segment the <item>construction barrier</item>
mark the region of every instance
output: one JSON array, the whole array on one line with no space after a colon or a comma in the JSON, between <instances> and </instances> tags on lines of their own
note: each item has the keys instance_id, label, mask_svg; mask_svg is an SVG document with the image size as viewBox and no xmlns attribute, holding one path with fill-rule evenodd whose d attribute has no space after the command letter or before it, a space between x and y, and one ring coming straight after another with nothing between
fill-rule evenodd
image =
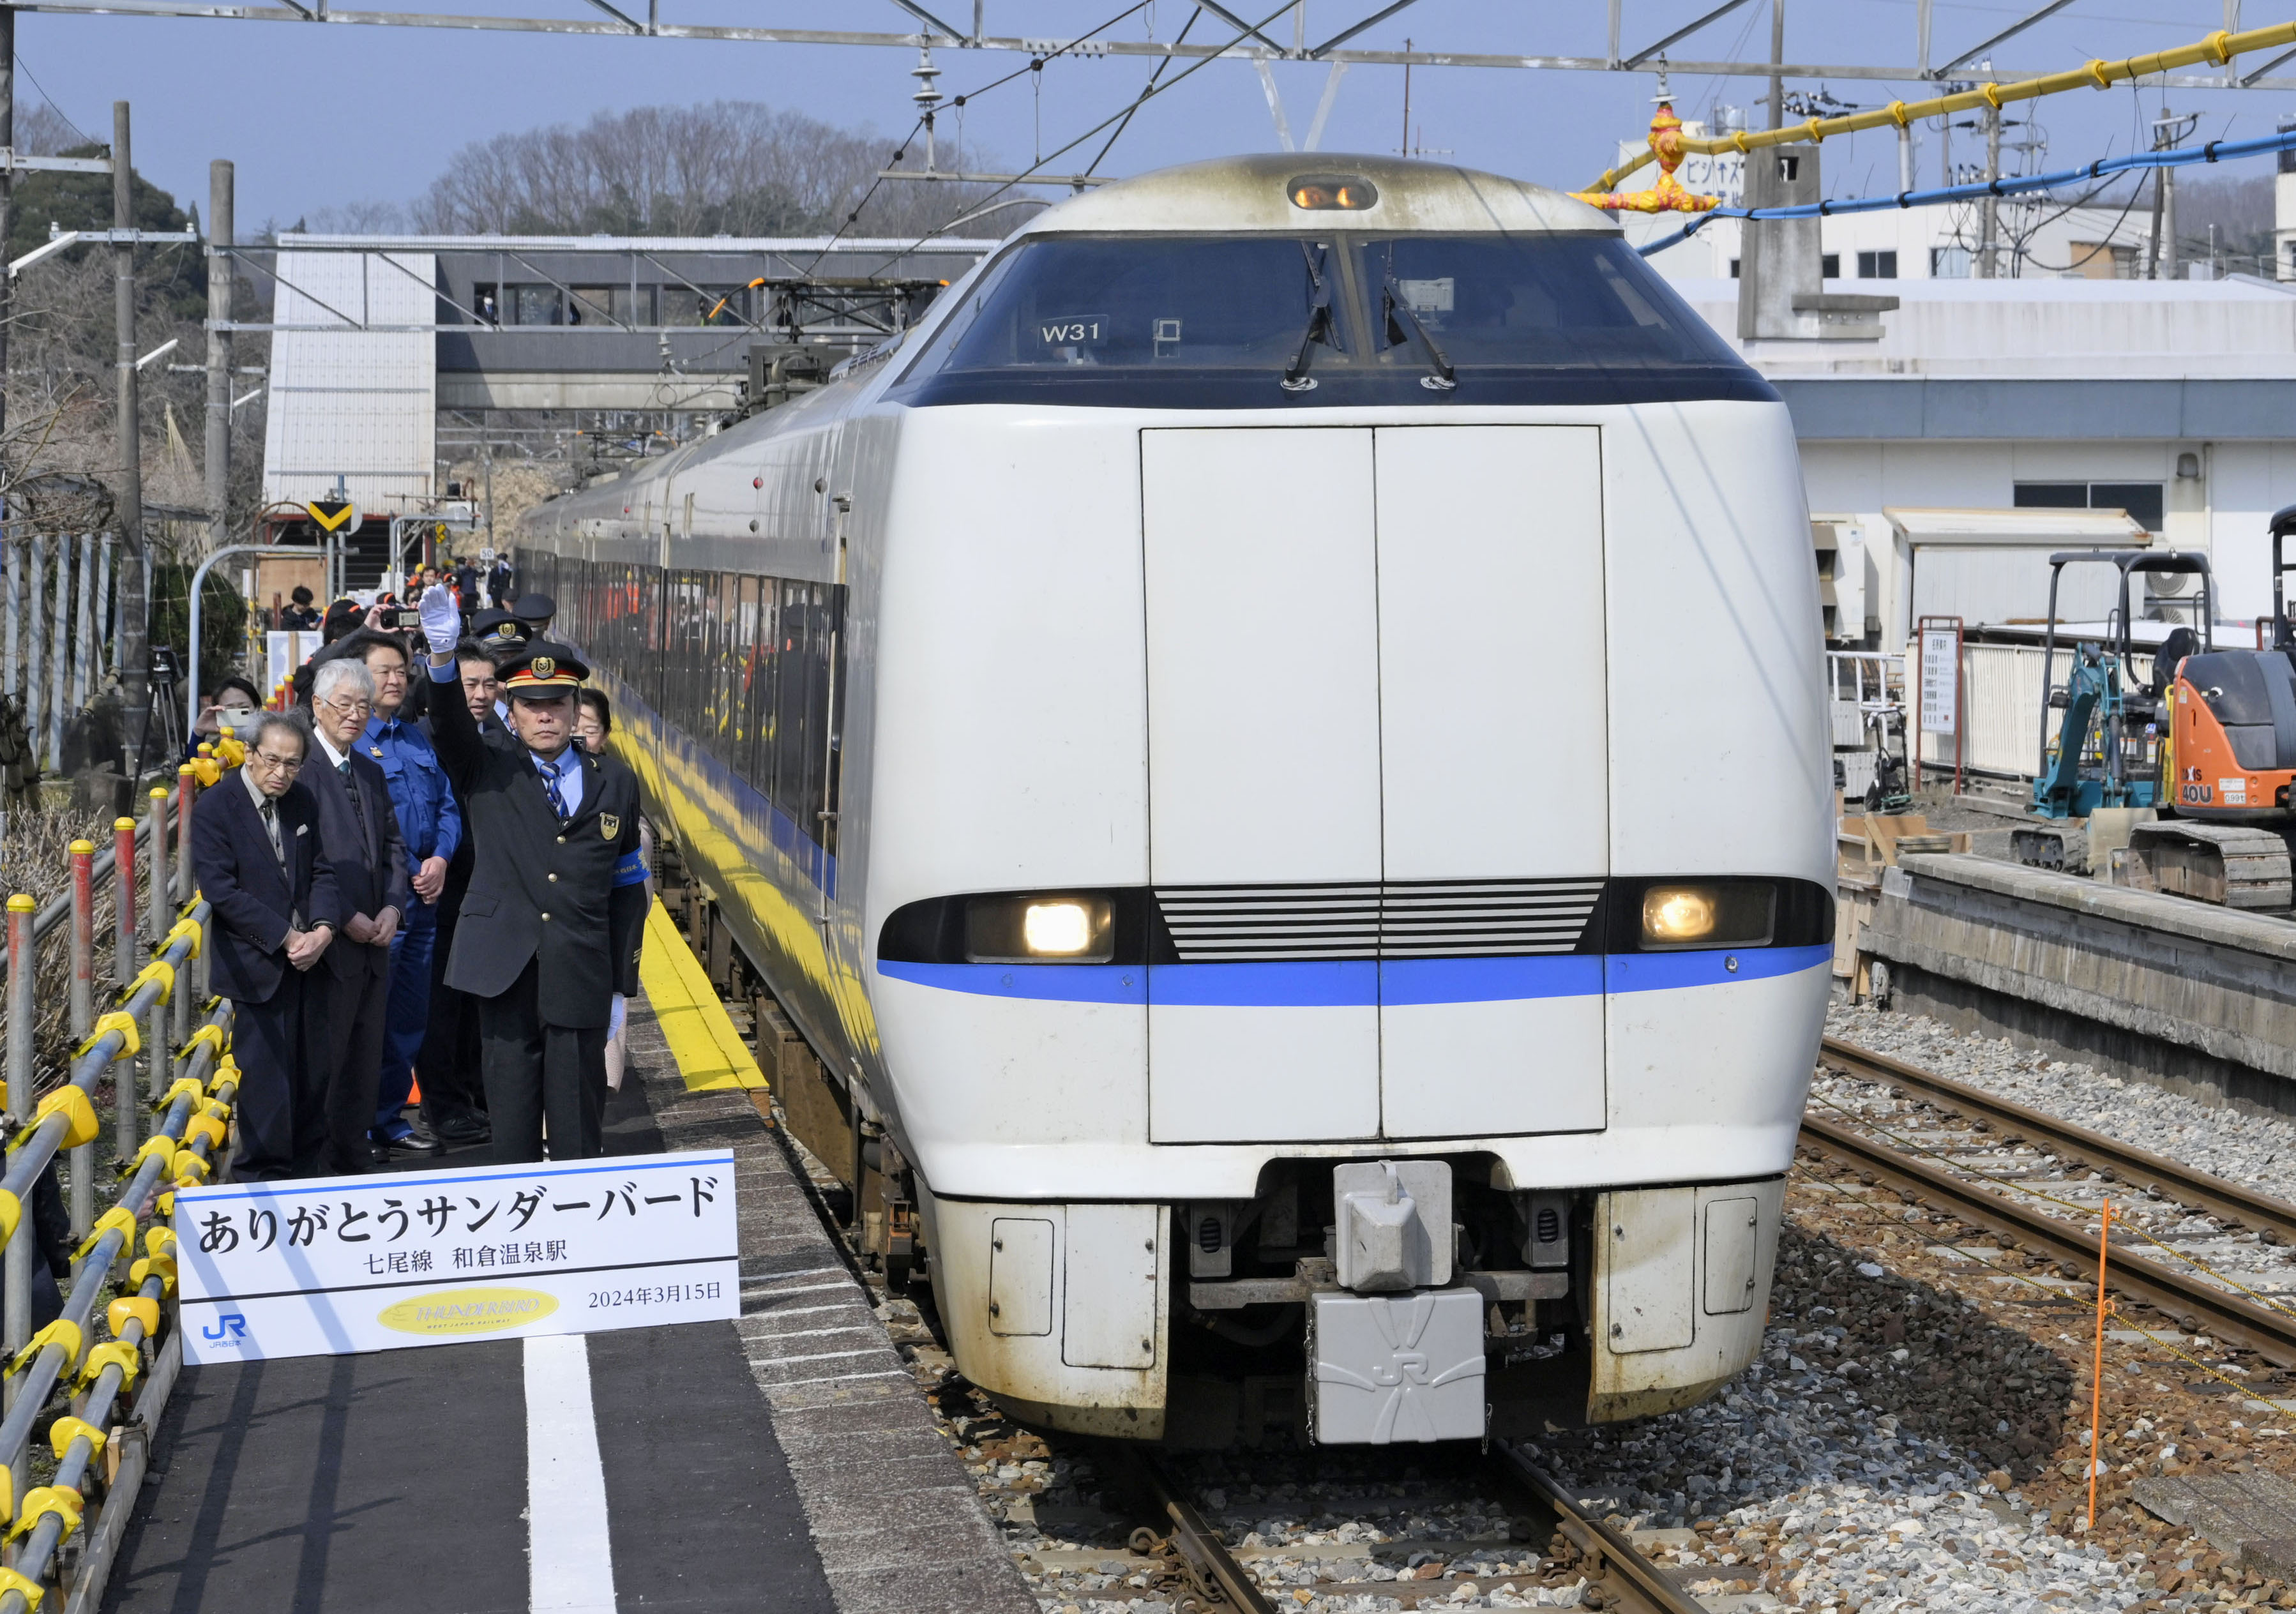
<instances>
[{"instance_id":1,"label":"construction barrier","mask_svg":"<svg viewBox=\"0 0 2296 1614\"><path fill-rule=\"evenodd\" d=\"M4 1274L5 1372L0 1382L0 1528L13 1548L12 1567L0 1569L0 1614L29 1614L53 1592L64 1594L67 1614L96 1607L144 1471L149 1437L181 1358L181 1345L166 1325L176 1286L175 1235L167 1225L176 1189L206 1183L222 1163L240 1077L230 1053L231 1005L209 999L194 1013L211 909L192 889L187 833L194 783L186 769L172 811L168 791L152 790L146 825L119 818L107 863L86 840L71 845L72 880L59 918L42 928L33 898L16 895L7 903L6 1156L0 1176L0 1274ZM70 1150L73 1275L58 1319L34 1332L29 1324L37 1233L26 1208L49 1167ZM59 929L69 936L71 1033L80 1039L59 1083L37 1094L33 1044L40 944ZM92 1099L107 1075L116 1086L114 1142L122 1183L109 1209L94 1214L94 1146L102 1128ZM105 878L114 881L113 1004L95 1012L94 888ZM62 1545L83 1528L93 1471L109 1446L116 1461L68 1585L54 1585ZM45 1484L31 1485L31 1434L60 1392L82 1399L47 1426L55 1470ZM145 1136L138 1096L137 1058L142 1054L157 1123ZM137 864L144 864L145 935L137 937ZM148 1374L151 1387L130 1413L123 1399Z\"/></svg>"}]
</instances>

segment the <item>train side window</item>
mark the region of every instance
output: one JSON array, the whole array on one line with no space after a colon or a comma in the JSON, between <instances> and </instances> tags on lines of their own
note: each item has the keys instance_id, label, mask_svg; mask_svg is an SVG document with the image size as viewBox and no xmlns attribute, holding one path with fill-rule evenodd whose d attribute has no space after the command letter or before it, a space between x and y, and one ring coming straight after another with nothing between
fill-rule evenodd
<instances>
[{"instance_id":1,"label":"train side window","mask_svg":"<svg viewBox=\"0 0 2296 1614\"><path fill-rule=\"evenodd\" d=\"M752 739L747 774L760 793L769 800L774 798L773 765L775 688L780 660L778 654L778 584L773 578L759 578L758 586L759 603L749 692Z\"/></svg>"}]
</instances>

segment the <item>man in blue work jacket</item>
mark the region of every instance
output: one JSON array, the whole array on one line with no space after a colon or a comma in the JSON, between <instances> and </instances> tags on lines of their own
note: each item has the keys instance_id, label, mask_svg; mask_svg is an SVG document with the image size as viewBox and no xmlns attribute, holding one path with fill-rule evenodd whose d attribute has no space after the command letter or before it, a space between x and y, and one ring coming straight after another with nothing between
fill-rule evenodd
<instances>
[{"instance_id":1,"label":"man in blue work jacket","mask_svg":"<svg viewBox=\"0 0 2296 1614\"><path fill-rule=\"evenodd\" d=\"M409 1120L404 1113L412 1092L414 1060L427 1031L440 894L463 832L460 808L430 741L416 725L400 719L409 689L410 656L404 641L393 634L364 635L359 651L375 686L374 708L361 744L385 775L405 844L413 897L405 922L393 941L378 1100L372 1144L378 1165L398 1154L433 1155L444 1152L445 1143Z\"/></svg>"}]
</instances>

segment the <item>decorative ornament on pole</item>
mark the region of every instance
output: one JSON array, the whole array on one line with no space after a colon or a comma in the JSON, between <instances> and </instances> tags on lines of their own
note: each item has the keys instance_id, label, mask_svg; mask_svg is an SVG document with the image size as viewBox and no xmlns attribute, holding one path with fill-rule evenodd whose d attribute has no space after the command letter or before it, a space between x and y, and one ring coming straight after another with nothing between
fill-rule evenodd
<instances>
[{"instance_id":1,"label":"decorative ornament on pole","mask_svg":"<svg viewBox=\"0 0 2296 1614\"><path fill-rule=\"evenodd\" d=\"M1662 95L1649 128L1649 149L1655 154L1660 171L1657 182L1647 189L1629 192L1611 191L1572 193L1573 198L1605 210L1648 213L1671 212L1702 213L1719 206L1720 198L1699 194L1687 190L1674 176L1686 154L1683 143L1682 124L1668 99Z\"/></svg>"}]
</instances>

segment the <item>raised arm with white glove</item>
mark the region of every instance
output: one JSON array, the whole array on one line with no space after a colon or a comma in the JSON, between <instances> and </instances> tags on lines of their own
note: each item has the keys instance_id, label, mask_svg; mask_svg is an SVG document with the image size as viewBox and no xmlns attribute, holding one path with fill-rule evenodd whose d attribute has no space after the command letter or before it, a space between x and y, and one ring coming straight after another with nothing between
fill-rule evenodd
<instances>
[{"instance_id":1,"label":"raised arm with white glove","mask_svg":"<svg viewBox=\"0 0 2296 1614\"><path fill-rule=\"evenodd\" d=\"M419 606L419 619L429 649L433 666L452 662L455 645L460 636L461 619L452 594L444 585L435 584L423 592Z\"/></svg>"}]
</instances>

